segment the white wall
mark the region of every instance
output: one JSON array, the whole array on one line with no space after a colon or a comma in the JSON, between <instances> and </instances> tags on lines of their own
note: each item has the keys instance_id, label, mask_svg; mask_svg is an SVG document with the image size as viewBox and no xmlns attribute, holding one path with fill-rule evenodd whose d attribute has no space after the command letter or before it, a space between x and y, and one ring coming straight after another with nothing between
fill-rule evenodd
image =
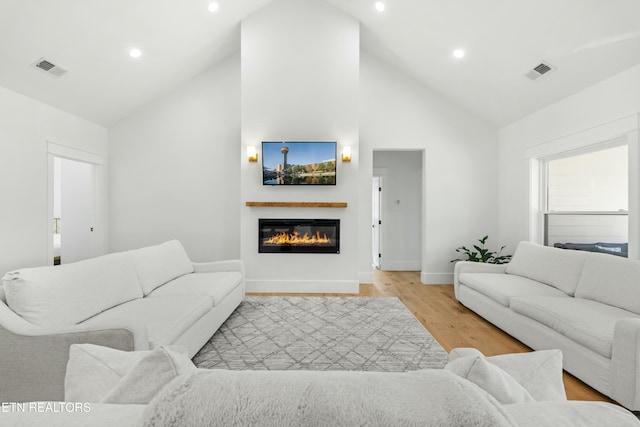
<instances>
[{"instance_id":1,"label":"white wall","mask_svg":"<svg viewBox=\"0 0 640 427\"><path fill-rule=\"evenodd\" d=\"M382 269L387 270L413 271L421 269L422 203L422 151L374 151L373 156L373 169L382 168L386 169L382 184L382 245L380 249Z\"/></svg>"},{"instance_id":2,"label":"white wall","mask_svg":"<svg viewBox=\"0 0 640 427\"><path fill-rule=\"evenodd\" d=\"M0 191L2 195L3 207L0 211L0 232L2 244L0 246L0 276L10 270L23 267L52 264L52 260L48 259L48 244L52 220L48 211L48 170L47 141L53 142L104 156L107 149L107 129L24 96L0 87Z\"/></svg>"},{"instance_id":3,"label":"white wall","mask_svg":"<svg viewBox=\"0 0 640 427\"><path fill-rule=\"evenodd\" d=\"M240 57L235 55L196 77L139 112L125 119L109 129L110 191L109 213L110 217L109 247L111 251L124 250L162 242L171 239L180 239L192 261L239 258L240 172L238 167L240 131Z\"/></svg>"},{"instance_id":4,"label":"white wall","mask_svg":"<svg viewBox=\"0 0 640 427\"><path fill-rule=\"evenodd\" d=\"M242 152L239 157L242 176L241 237L241 253L245 264L248 289L256 291L271 291L275 290L308 292L357 291L358 228L358 104L359 22L321 0L276 0L241 23L242 87ZM337 141L339 153L344 145L352 146L353 158L351 163L337 162L337 185L317 187L276 187L262 186L261 163L247 163L246 146L260 147L261 141L287 141ZM337 218L341 220L341 254L258 254L258 218ZM244 206L245 201L333 201L349 203L347 209L313 208L252 208Z\"/></svg>"},{"instance_id":5,"label":"white wall","mask_svg":"<svg viewBox=\"0 0 640 427\"><path fill-rule=\"evenodd\" d=\"M630 69L560 101L499 130L499 163L500 177L499 222L500 226L499 233L502 242L512 247L520 241L529 239L530 201L530 166L527 151L542 144L553 145L557 140L577 134L589 134L591 130L606 127L609 123L637 114L640 110L640 65ZM638 151L630 149L630 178L637 180ZM621 135L601 135L605 139L618 137ZM630 197L630 220L634 202ZM630 221L630 234L633 226ZM629 192L633 193L631 185Z\"/></svg>"},{"instance_id":6,"label":"white wall","mask_svg":"<svg viewBox=\"0 0 640 427\"><path fill-rule=\"evenodd\" d=\"M490 246L503 244L497 240L497 130L482 120L452 103L433 90L415 81L397 69L364 52L361 56L360 77L360 109L361 113L360 136L359 191L361 208L360 217L358 265L361 281L370 280L371 214L371 182L374 150L424 150L423 169L423 209L425 213L422 235L423 244L421 266L423 283L452 283L453 264L448 262L456 256L455 247L467 245L488 233Z\"/></svg>"}]
</instances>

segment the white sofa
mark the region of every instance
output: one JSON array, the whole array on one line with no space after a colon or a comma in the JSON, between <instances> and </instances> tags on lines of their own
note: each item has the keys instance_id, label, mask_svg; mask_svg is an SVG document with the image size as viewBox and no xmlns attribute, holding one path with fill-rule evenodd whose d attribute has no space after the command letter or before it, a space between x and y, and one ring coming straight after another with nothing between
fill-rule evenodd
<instances>
[{"instance_id":1,"label":"white sofa","mask_svg":"<svg viewBox=\"0 0 640 427\"><path fill-rule=\"evenodd\" d=\"M640 421L625 408L605 402L567 401L562 381L562 354L557 350L507 355L486 358L475 349L454 349L446 369L431 369L408 372L320 371L266 371L198 370L178 348L158 347L150 352L125 352L87 344L72 346L65 384L66 402L42 402L37 404L5 407L1 418L3 422L15 427L160 426L355 426L359 425L380 426L412 425L429 426L524 427L593 426L639 427Z\"/></svg>"},{"instance_id":2,"label":"white sofa","mask_svg":"<svg viewBox=\"0 0 640 427\"><path fill-rule=\"evenodd\" d=\"M64 396L64 379L70 344L89 343L125 350L149 350L162 345L176 344L186 347L190 358L204 345L244 298L245 288L243 264L238 260L203 263L191 262L180 242L173 240L162 244L119 253L114 253L70 264L17 270L4 275L0 295L0 402L19 402L41 400L62 400Z\"/></svg>"},{"instance_id":3,"label":"white sofa","mask_svg":"<svg viewBox=\"0 0 640 427\"><path fill-rule=\"evenodd\" d=\"M521 241L509 265L497 265L468 262L457 262L454 272L455 295L458 301L533 349L561 349L564 356L564 369L587 384L632 410L640 410L640 262L604 254L558 249Z\"/></svg>"}]
</instances>

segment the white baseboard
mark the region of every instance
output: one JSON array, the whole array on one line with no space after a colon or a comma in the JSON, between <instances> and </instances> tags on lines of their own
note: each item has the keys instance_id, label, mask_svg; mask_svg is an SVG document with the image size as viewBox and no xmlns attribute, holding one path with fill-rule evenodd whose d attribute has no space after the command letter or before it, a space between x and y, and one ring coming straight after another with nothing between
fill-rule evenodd
<instances>
[{"instance_id":1,"label":"white baseboard","mask_svg":"<svg viewBox=\"0 0 640 427\"><path fill-rule=\"evenodd\" d=\"M330 280L326 281L284 280L246 280L246 292L290 293L336 293L355 294L359 293L359 284L357 280Z\"/></svg>"},{"instance_id":2,"label":"white baseboard","mask_svg":"<svg viewBox=\"0 0 640 427\"><path fill-rule=\"evenodd\" d=\"M426 285L447 284L453 284L453 273L431 273L421 272L421 283ZM367 272L358 272L359 284L369 284L373 283L373 271ZM414 271L421 270L418 268L412 268L414 269L398 270L399 271Z\"/></svg>"},{"instance_id":3,"label":"white baseboard","mask_svg":"<svg viewBox=\"0 0 640 427\"><path fill-rule=\"evenodd\" d=\"M423 271L421 274L421 282L426 285L449 284L453 284L453 273L427 273Z\"/></svg>"},{"instance_id":4,"label":"white baseboard","mask_svg":"<svg viewBox=\"0 0 640 427\"><path fill-rule=\"evenodd\" d=\"M372 284L374 279L372 271L369 271L365 272L359 272L358 275L358 279L360 284Z\"/></svg>"},{"instance_id":5,"label":"white baseboard","mask_svg":"<svg viewBox=\"0 0 640 427\"><path fill-rule=\"evenodd\" d=\"M421 263L419 260L413 261L399 261L385 260L382 264L383 270L388 271L419 271L421 268Z\"/></svg>"}]
</instances>

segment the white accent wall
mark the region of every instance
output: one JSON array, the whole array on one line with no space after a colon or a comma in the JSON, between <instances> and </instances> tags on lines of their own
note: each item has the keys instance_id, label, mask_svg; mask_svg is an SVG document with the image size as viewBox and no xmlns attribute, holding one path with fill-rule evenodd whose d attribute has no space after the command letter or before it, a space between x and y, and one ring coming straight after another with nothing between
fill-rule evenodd
<instances>
[{"instance_id":1,"label":"white accent wall","mask_svg":"<svg viewBox=\"0 0 640 427\"><path fill-rule=\"evenodd\" d=\"M121 121L109 130L110 183L109 204L110 223L109 248L111 252L131 249L175 239L182 242L190 258L195 261L239 258L240 174L239 165L240 59L238 54L210 69L138 112Z\"/></svg>"},{"instance_id":2,"label":"white accent wall","mask_svg":"<svg viewBox=\"0 0 640 427\"><path fill-rule=\"evenodd\" d=\"M362 282L371 281L370 259L371 235L371 179L373 172L373 150L423 150L423 188L422 207L423 211L421 264L422 282L428 284L453 284L453 265L449 261L456 257L455 248L472 243L485 235L489 235L489 246L500 247L503 243L497 239L497 202L498 198L497 129L445 98L436 91L419 83L392 66L368 54L361 54L360 107L361 113L360 134L359 193L361 210L360 217L358 266Z\"/></svg>"},{"instance_id":3,"label":"white accent wall","mask_svg":"<svg viewBox=\"0 0 640 427\"><path fill-rule=\"evenodd\" d=\"M240 239L242 259L245 263L248 291L329 292L358 292L357 266L358 254L362 249L358 245L359 210L358 185L358 163L359 22L322 0L276 0L241 23L242 86L241 117L242 129L240 163L242 204L240 208L241 222ZM338 154L345 145L352 147L353 160L349 163L337 162L337 184L333 186L262 186L261 162L247 163L246 146L256 146L260 151L261 141L338 141ZM258 254L258 218L336 218L341 220L340 254ZM245 201L347 202L348 208L267 208L245 207Z\"/></svg>"},{"instance_id":4,"label":"white accent wall","mask_svg":"<svg viewBox=\"0 0 640 427\"><path fill-rule=\"evenodd\" d=\"M618 129L625 128L624 133L630 140L629 153L629 173L630 185L629 212L629 235L635 234L634 238L630 238L630 258L632 241L638 239L638 193L638 169L639 161L638 148L637 115L640 110L640 67L639 65L564 99L533 114L500 129L499 134L499 168L500 172L499 233L502 242L511 246L530 238L530 207L535 195L531 194L531 180L535 180L530 159L531 153L542 152L538 147L543 147L546 151L555 144L559 146L569 140L574 146L581 135L595 139L594 135L604 141L621 137ZM635 123L630 127L624 123ZM543 84L544 80L535 83ZM607 133L608 128L613 130Z\"/></svg>"},{"instance_id":5,"label":"white accent wall","mask_svg":"<svg viewBox=\"0 0 640 427\"><path fill-rule=\"evenodd\" d=\"M53 219L48 207L48 165L47 142L55 142L61 145L105 156L107 149L107 129L19 94L0 87L0 191L3 207L0 212L0 275L17 268L52 264L53 260L48 258L50 237L49 233L52 229Z\"/></svg>"},{"instance_id":6,"label":"white accent wall","mask_svg":"<svg viewBox=\"0 0 640 427\"><path fill-rule=\"evenodd\" d=\"M357 291L357 283L371 283L371 184L374 150L416 150L423 153L422 204L424 222L415 226L421 230L421 256L416 265L421 271L423 283L451 283L455 249L489 233L491 244L497 245L497 129L395 68L359 50L359 22L320 0L279 0L258 11L241 23L241 56L229 59L109 129L110 189L110 251L124 250L178 237L184 243L190 258L197 260L241 257L245 262L249 290L310 292ZM337 162L337 185L316 187L274 187L261 185L261 162L249 163L246 157L246 146L259 146L263 140L318 140L338 142L338 158L343 145L351 146L353 155L350 163ZM259 218L289 217L341 218L341 254L258 254L257 223ZM246 201L333 201L349 203L347 209L258 208L245 206Z\"/></svg>"},{"instance_id":7,"label":"white accent wall","mask_svg":"<svg viewBox=\"0 0 640 427\"><path fill-rule=\"evenodd\" d=\"M184 243L190 258L200 260L241 257L246 263L249 289L311 292L354 291L356 283L371 283L371 184L374 150L413 150L423 153L422 204L424 223L415 225L421 230L421 256L416 267L421 270L423 283L451 283L455 249L489 233L491 244L497 245L497 130L399 70L365 53L360 55L358 22L322 2L309 1L303 8L296 1L276 2L242 22L242 67L239 57L228 59L110 129L110 251L124 250L178 237ZM245 148L251 144L259 149L262 140L337 140L339 154L342 146L352 146L353 156L351 163L337 162L337 185L316 187L273 187L261 185L261 162L248 163ZM293 255L257 254L257 220L261 217L301 217L338 218L342 221L341 254L297 254ZM246 201L347 201L347 209L246 208Z\"/></svg>"}]
</instances>

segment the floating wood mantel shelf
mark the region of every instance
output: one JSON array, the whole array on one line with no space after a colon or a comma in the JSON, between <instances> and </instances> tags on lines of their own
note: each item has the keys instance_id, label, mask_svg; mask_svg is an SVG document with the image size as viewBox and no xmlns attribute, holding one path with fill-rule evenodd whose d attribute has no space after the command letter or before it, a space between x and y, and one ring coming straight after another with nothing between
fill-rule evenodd
<instances>
[{"instance_id":1,"label":"floating wood mantel shelf","mask_svg":"<svg viewBox=\"0 0 640 427\"><path fill-rule=\"evenodd\" d=\"M259 202L247 201L245 206L252 207L280 207L303 208L347 208L347 202Z\"/></svg>"}]
</instances>

